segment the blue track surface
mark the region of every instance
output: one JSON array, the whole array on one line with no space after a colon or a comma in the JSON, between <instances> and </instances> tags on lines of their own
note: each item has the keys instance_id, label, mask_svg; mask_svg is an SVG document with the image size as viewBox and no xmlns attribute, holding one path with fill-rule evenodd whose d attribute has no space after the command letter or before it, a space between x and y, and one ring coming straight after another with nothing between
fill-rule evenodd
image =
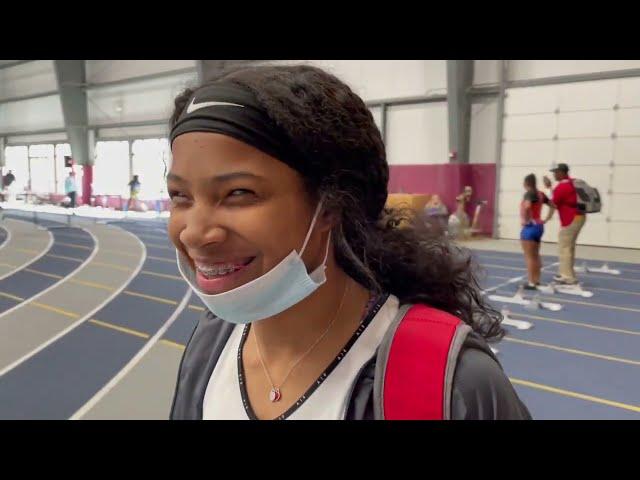
<instances>
[{"instance_id":1,"label":"blue track surface","mask_svg":"<svg viewBox=\"0 0 640 480\"><path fill-rule=\"evenodd\" d=\"M16 272L0 281L0 292L27 299L39 293L60 280L37 272L59 276L65 276L77 269L82 261L86 260L91 253L95 246L92 238L87 232L78 228L69 228L51 229L53 237L53 243L45 255L21 270ZM2 297L0 303L0 313L21 303L19 300ZM74 244L86 248L76 248L58 245L65 240L60 237L65 233L74 235ZM76 259L75 261L57 258L51 255L61 255Z\"/></svg>"},{"instance_id":2,"label":"blue track surface","mask_svg":"<svg viewBox=\"0 0 640 480\"><path fill-rule=\"evenodd\" d=\"M563 295L541 296L564 306L563 310L556 312L542 310L530 311L515 305L507 305L513 318L531 321L535 328L523 332L507 326L508 336L495 346L499 351L498 357L521 397L536 419L640 419L640 265L608 261L609 267L622 269L621 277L593 273L579 275L586 289L595 292L592 298ZM0 379L0 418L68 418L120 370L145 343L146 339L89 323L85 323ZM140 272L125 290L174 301L169 304L121 293L93 316L98 320L153 335L174 311L188 288L182 280L146 275ZM148 256L141 270L178 276L174 252L166 235L166 221L129 221L111 222L137 235L146 246ZM482 288L494 287L526 273L522 255L516 253L475 251L474 255L484 270ZM184 345L188 340L202 312L192 308L185 308L162 338ZM45 261L38 269L60 275L64 274L65 264ZM498 289L496 293L513 294L519 283L511 283ZM91 251L77 249L58 254L70 256L88 255ZM15 295L28 294L26 281L21 281ZM550 281L556 267L544 272L543 281ZM546 266L558 260L552 255L544 258ZM192 295L190 305L202 307L198 299ZM63 243L82 244L80 239L66 239ZM604 262L587 261L593 267ZM0 297L0 311L6 307ZM55 246L57 253L65 246ZM520 380L533 385L521 385Z\"/></svg>"}]
</instances>

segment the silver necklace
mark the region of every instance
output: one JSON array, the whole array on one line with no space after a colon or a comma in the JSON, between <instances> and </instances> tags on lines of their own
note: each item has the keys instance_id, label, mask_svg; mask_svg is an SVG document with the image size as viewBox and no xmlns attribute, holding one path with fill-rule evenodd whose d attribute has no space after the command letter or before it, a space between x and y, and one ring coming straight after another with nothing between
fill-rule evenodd
<instances>
[{"instance_id":1,"label":"silver necklace","mask_svg":"<svg viewBox=\"0 0 640 480\"><path fill-rule=\"evenodd\" d=\"M343 295L340 303L335 315L322 334L293 364L289 369L287 374L280 384L276 386L267 368L262 355L258 338L254 331L254 336L257 350L260 362L271 386L269 394L269 400L272 402L278 402L282 397L281 389L291 374L298 365L322 340L328 333L336 319L337 319L343 305L348 289L348 283L344 289Z\"/></svg>"}]
</instances>

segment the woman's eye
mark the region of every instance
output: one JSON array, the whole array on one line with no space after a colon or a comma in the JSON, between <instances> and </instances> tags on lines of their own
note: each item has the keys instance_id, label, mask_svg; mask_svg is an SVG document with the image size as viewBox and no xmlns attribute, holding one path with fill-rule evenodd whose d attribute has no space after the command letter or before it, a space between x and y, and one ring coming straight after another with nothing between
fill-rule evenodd
<instances>
[{"instance_id":1,"label":"woman's eye","mask_svg":"<svg viewBox=\"0 0 640 480\"><path fill-rule=\"evenodd\" d=\"M252 191L244 189L235 189L230 192L228 196L231 197L237 197L253 193Z\"/></svg>"},{"instance_id":2,"label":"woman's eye","mask_svg":"<svg viewBox=\"0 0 640 480\"><path fill-rule=\"evenodd\" d=\"M170 191L168 192L170 199L174 204L183 202L186 200L186 196L181 192L177 191Z\"/></svg>"}]
</instances>

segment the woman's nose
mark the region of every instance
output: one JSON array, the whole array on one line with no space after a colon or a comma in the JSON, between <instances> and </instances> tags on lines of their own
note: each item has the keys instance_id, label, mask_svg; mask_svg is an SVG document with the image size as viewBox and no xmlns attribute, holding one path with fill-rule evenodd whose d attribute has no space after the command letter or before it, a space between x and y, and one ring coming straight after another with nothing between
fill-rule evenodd
<instances>
[{"instance_id":1,"label":"woman's nose","mask_svg":"<svg viewBox=\"0 0 640 480\"><path fill-rule=\"evenodd\" d=\"M219 225L215 220L216 214L209 208L202 208L194 207L188 214L185 227L180 234L180 240L187 248L196 249L212 243L222 243L226 239L227 233L226 229Z\"/></svg>"}]
</instances>

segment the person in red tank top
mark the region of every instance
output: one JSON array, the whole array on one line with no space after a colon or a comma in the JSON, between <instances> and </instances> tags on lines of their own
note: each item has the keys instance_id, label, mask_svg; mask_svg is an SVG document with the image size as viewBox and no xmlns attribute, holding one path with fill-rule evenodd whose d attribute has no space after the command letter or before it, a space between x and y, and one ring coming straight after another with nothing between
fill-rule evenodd
<instances>
[{"instance_id":1,"label":"person in red tank top","mask_svg":"<svg viewBox=\"0 0 640 480\"><path fill-rule=\"evenodd\" d=\"M539 253L541 239L544 232L544 227L541 218L541 211L543 203L549 205L549 200L545 194L537 189L536 184L536 178L534 174L528 174L524 180L524 187L526 192L520 206L520 213L522 229L520 237L528 273L528 282L523 285L525 289L532 290L536 290L540 282L542 263Z\"/></svg>"}]
</instances>

